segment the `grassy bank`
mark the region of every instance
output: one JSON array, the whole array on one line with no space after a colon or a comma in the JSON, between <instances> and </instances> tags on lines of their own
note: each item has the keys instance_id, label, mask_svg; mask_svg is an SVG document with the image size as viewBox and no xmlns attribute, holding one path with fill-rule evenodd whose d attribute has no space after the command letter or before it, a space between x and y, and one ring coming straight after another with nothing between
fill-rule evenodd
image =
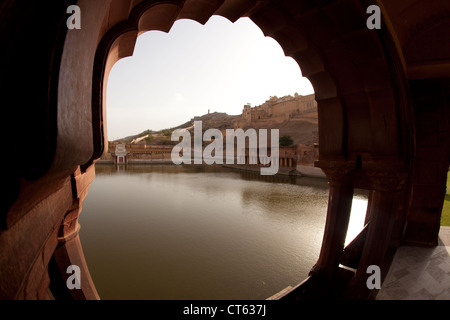
<instances>
[{"instance_id":1,"label":"grassy bank","mask_svg":"<svg viewBox=\"0 0 450 320\"><path fill-rule=\"evenodd\" d=\"M441 221L441 225L444 226L450 226L450 173L448 173L447 178L447 191L445 197L442 213Z\"/></svg>"}]
</instances>

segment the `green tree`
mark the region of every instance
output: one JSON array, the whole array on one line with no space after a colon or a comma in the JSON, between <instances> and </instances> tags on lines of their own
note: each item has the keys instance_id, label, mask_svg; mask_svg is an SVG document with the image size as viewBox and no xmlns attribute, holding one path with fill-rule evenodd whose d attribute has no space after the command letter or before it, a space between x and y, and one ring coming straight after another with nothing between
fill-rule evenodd
<instances>
[{"instance_id":1,"label":"green tree","mask_svg":"<svg viewBox=\"0 0 450 320\"><path fill-rule=\"evenodd\" d=\"M142 137L146 135L151 135L153 133L152 130L148 129L150 130L147 130L143 132L138 136L141 137Z\"/></svg>"},{"instance_id":2,"label":"green tree","mask_svg":"<svg viewBox=\"0 0 450 320\"><path fill-rule=\"evenodd\" d=\"M280 137L279 141L279 145L282 147L287 147L293 145L294 141L293 140L290 136L286 135L281 137Z\"/></svg>"},{"instance_id":3,"label":"green tree","mask_svg":"<svg viewBox=\"0 0 450 320\"><path fill-rule=\"evenodd\" d=\"M160 143L162 145L171 145L172 143L172 141L166 138L165 138L161 140Z\"/></svg>"},{"instance_id":4,"label":"green tree","mask_svg":"<svg viewBox=\"0 0 450 320\"><path fill-rule=\"evenodd\" d=\"M153 135L149 134L147 138L145 138L145 140L147 143L151 143L154 142L154 138L155 139Z\"/></svg>"}]
</instances>

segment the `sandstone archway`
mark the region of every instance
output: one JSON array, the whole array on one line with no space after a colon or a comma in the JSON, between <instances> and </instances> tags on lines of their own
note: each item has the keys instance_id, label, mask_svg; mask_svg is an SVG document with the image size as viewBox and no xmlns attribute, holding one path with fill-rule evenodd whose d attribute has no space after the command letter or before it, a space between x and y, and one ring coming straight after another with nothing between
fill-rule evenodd
<instances>
[{"instance_id":1,"label":"sandstone archway","mask_svg":"<svg viewBox=\"0 0 450 320\"><path fill-rule=\"evenodd\" d=\"M365 7L359 4L349 3L340 8L341 12L348 11L360 18L342 27L342 18L334 12L335 4L322 11L312 7L302 15L288 16L279 5L272 3L249 16L261 29L265 35L272 37L280 43L286 55L294 58L314 87L319 110L320 140L320 160L318 164L327 174L331 184L329 210L322 252L312 274L326 274L327 278L343 277L336 274L345 239L354 187L383 191L380 201L392 206L393 197L387 197L387 193L400 192L406 176L396 176L389 186L381 186L379 175L385 176L387 170L394 172L407 170L403 158L410 146L409 135L404 133L398 123L405 117L406 103L394 90L397 79L392 72L397 67L395 59L388 59L390 40L383 44L377 32L367 29ZM95 55L92 110L94 127L94 154L85 167L89 167L105 150L106 145L104 113L106 82L112 66L121 58L132 55L137 36L145 31L156 30L168 32L176 19L189 18L204 24L212 14L220 14L230 19L237 19L221 11L222 1L215 4L186 3L187 8L178 1L162 2L143 2L132 9L127 18L110 29L101 40ZM385 257L384 253L364 258L361 268ZM372 231L382 229L386 223L385 217L373 225ZM311 28L311 21L320 21L320 28ZM374 242L376 235L371 233L368 242ZM361 40L367 48L361 52ZM385 232L390 234L391 220Z\"/></svg>"},{"instance_id":2,"label":"sandstone archway","mask_svg":"<svg viewBox=\"0 0 450 320\"><path fill-rule=\"evenodd\" d=\"M0 280L1 298L44 297L49 278L62 277L65 265L75 262L85 267L78 237L78 215L94 174L93 164L105 150L104 89L109 70L117 60L132 54L137 34L150 30L168 31L176 19L192 19L204 24L214 13L234 21L243 16L249 16L266 35L278 41L287 56L294 58L314 87L319 110L319 165L326 173L330 183L330 200L322 250L317 264L307 282L284 298L300 298L320 292L334 296L351 293L350 297L368 298L364 278L366 266L377 263L386 274L396 247L402 242L436 245L445 183L450 157L449 110L450 47L446 32L450 23L450 4L445 0L428 3L416 0L392 1L347 0L301 1L275 0L269 1L247 0L98 0L60 1L58 5L23 3L7 0L0 5L0 34L7 45L0 60L2 68L1 83L5 89L5 98L17 99L16 92L22 92L26 73L30 94L21 96L18 108L7 108L5 116L17 130L16 140L25 141L33 134L40 142L25 148L18 143L13 146L14 160L4 178L8 188L1 219L0 247L2 251L0 270L5 276ZM354 273L347 273L340 266L352 195L355 187L370 190L367 230L362 238ZM82 9L82 30L65 29L66 7L75 3ZM380 5L383 17L382 30L370 30L366 27L367 7L373 4ZM97 298L92 283L87 282L81 294L65 293L73 298ZM40 48L34 56L36 63L28 58L28 47ZM42 21L37 29L35 21ZM34 161L27 161L32 153ZM319 286L327 290L314 290Z\"/></svg>"}]
</instances>

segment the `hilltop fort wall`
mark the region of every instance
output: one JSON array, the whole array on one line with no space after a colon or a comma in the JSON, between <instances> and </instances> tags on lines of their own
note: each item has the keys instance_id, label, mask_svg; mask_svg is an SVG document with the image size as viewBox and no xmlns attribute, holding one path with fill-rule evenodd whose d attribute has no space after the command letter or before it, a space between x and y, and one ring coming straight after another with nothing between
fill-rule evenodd
<instances>
[{"instance_id":1,"label":"hilltop fort wall","mask_svg":"<svg viewBox=\"0 0 450 320\"><path fill-rule=\"evenodd\" d=\"M256 128L265 126L269 126L285 122L289 120L305 114L317 111L317 104L314 94L305 96L299 95L297 93L293 96L289 95L281 98L274 96L261 105L252 108L250 104L245 105L240 119L236 120L234 125L235 129L240 128L254 127Z\"/></svg>"}]
</instances>

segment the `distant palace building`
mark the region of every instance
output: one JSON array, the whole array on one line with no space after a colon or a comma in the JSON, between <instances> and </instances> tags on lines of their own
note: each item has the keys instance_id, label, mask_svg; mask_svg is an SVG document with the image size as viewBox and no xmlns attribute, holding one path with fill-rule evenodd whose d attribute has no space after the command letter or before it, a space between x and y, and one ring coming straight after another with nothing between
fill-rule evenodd
<instances>
[{"instance_id":1,"label":"distant palace building","mask_svg":"<svg viewBox=\"0 0 450 320\"><path fill-rule=\"evenodd\" d=\"M256 128L267 127L285 122L292 118L294 118L299 115L310 113L317 112L317 104L314 94L303 96L296 93L294 96L289 95L281 98L274 96L261 105L252 108L250 104L245 104L241 118L242 119L236 120L234 125L235 129L252 127Z\"/></svg>"},{"instance_id":2,"label":"distant palace building","mask_svg":"<svg viewBox=\"0 0 450 320\"><path fill-rule=\"evenodd\" d=\"M287 123L296 126L304 126L304 122L313 123L317 123L317 104L314 94L303 96L296 93L292 96L288 95L281 98L274 96L261 105L252 108L249 103L244 106L242 114L232 122L228 122L228 126L234 126L234 129L246 129L278 128ZM109 143L109 152L103 155L101 161L117 164L155 162L170 162L173 145L157 145L144 143L147 136L142 136L126 144L114 142ZM289 136L293 129L297 135L311 136L311 141L301 143L297 141L291 146L280 147L279 159L276 160L280 167L294 168L298 165L312 165L318 158L318 138L313 124L312 131L305 129L298 131L298 127L291 126ZM222 127L226 122L226 114L216 113L212 114L208 113L207 120L210 126L220 127L223 137L226 137L226 129ZM247 149L245 162L248 166L251 162ZM192 118L191 122L204 120L205 116ZM258 165L263 164L258 161ZM192 129L192 126L187 128Z\"/></svg>"},{"instance_id":3,"label":"distant palace building","mask_svg":"<svg viewBox=\"0 0 450 320\"><path fill-rule=\"evenodd\" d=\"M252 128L258 129L265 128L275 128L290 121L311 119L317 122L317 104L314 94L303 96L295 92L294 96L289 95L280 98L273 96L263 104L252 108L250 104L245 104L241 117L234 122L234 129L244 129ZM318 158L318 138L315 131L310 134L313 138L313 142L307 144L297 143L291 146L285 147L280 147L280 154L279 163L280 167L294 168L298 165L312 165ZM250 163L248 155L246 157L246 164Z\"/></svg>"}]
</instances>

